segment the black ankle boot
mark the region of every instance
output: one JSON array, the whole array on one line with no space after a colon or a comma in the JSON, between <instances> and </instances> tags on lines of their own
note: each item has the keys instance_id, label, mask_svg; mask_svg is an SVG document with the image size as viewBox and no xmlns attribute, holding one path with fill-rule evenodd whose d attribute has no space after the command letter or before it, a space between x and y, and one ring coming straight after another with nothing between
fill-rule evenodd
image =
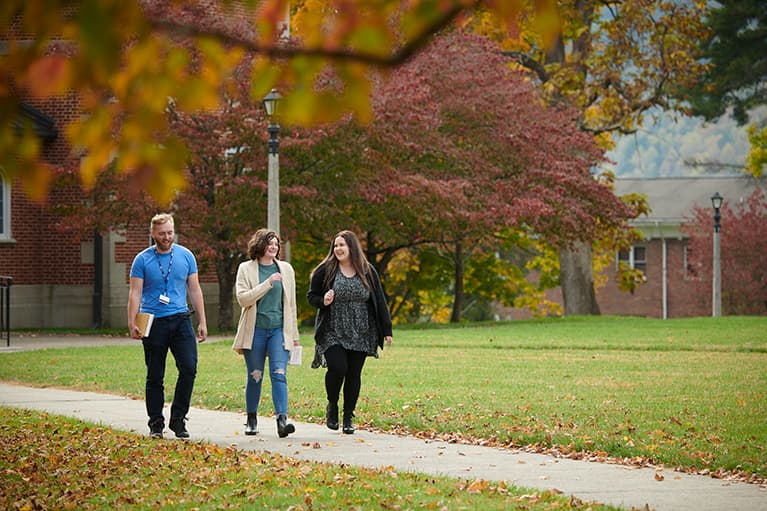
<instances>
[{"instance_id":1,"label":"black ankle boot","mask_svg":"<svg viewBox=\"0 0 767 511\"><path fill-rule=\"evenodd\" d=\"M256 435L257 431L257 412L247 412L247 420L245 432L245 435Z\"/></svg>"},{"instance_id":2,"label":"black ankle boot","mask_svg":"<svg viewBox=\"0 0 767 511\"><path fill-rule=\"evenodd\" d=\"M344 434L354 434L355 430L353 424L352 419L354 415L352 412L344 412L343 417L343 428L342 430Z\"/></svg>"},{"instance_id":3,"label":"black ankle boot","mask_svg":"<svg viewBox=\"0 0 767 511\"><path fill-rule=\"evenodd\" d=\"M280 414L277 418L277 426L278 436L281 438L287 437L287 436L295 431L295 428L293 424L287 422L287 418L285 414Z\"/></svg>"},{"instance_id":4,"label":"black ankle boot","mask_svg":"<svg viewBox=\"0 0 767 511\"><path fill-rule=\"evenodd\" d=\"M150 428L150 438L163 438L164 420L161 416L160 418L151 419L148 424Z\"/></svg>"},{"instance_id":5,"label":"black ankle boot","mask_svg":"<svg viewBox=\"0 0 767 511\"><path fill-rule=\"evenodd\" d=\"M339 426L338 417L339 412L337 403L328 402L326 410L326 424L329 429L334 430L338 430Z\"/></svg>"},{"instance_id":6,"label":"black ankle boot","mask_svg":"<svg viewBox=\"0 0 767 511\"><path fill-rule=\"evenodd\" d=\"M169 428L174 432L176 437L184 439L191 437L185 426L186 419L185 417L175 418L171 417L169 424Z\"/></svg>"}]
</instances>

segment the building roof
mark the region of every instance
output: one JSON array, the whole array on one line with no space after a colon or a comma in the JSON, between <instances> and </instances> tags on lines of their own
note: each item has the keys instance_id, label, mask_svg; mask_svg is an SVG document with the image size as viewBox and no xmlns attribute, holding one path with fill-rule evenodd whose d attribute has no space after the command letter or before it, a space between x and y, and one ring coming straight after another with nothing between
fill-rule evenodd
<instances>
[{"instance_id":1,"label":"building roof","mask_svg":"<svg viewBox=\"0 0 767 511\"><path fill-rule=\"evenodd\" d=\"M653 178L618 178L615 182L616 195L635 193L646 196L651 210L650 214L634 220L632 224L641 230L646 237L681 237L680 225L690 218L694 207L712 208L710 197L717 192L724 198L724 202L733 205L738 202L743 202L758 187L767 187L767 179L742 176L675 177Z\"/></svg>"}]
</instances>

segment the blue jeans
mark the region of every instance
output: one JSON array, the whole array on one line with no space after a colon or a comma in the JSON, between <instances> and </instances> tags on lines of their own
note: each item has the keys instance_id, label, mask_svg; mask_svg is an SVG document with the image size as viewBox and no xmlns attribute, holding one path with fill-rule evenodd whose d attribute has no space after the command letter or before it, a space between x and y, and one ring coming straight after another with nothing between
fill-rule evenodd
<instances>
[{"instance_id":1,"label":"blue jeans","mask_svg":"<svg viewBox=\"0 0 767 511\"><path fill-rule=\"evenodd\" d=\"M156 419L163 419L164 395L164 378L168 350L174 356L178 374L171 410L171 418L184 418L189 409L197 368L198 357L196 336L188 313L182 313L166 317L155 318L149 336L142 340L147 371L145 389L146 407L150 422Z\"/></svg>"},{"instance_id":2,"label":"blue jeans","mask_svg":"<svg viewBox=\"0 0 767 511\"><path fill-rule=\"evenodd\" d=\"M255 327L252 349L243 351L247 372L247 377L245 390L246 412L258 412L266 357L268 356L272 391L272 399L276 415L287 414L288 410L288 391L286 375L290 352L284 348L283 328L268 329Z\"/></svg>"}]
</instances>

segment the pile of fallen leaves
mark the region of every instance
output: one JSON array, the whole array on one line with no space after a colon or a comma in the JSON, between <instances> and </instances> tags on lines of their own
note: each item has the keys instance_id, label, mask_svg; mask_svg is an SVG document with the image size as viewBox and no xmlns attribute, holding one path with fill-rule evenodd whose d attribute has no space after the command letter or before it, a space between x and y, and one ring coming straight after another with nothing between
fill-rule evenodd
<instances>
[{"instance_id":1,"label":"pile of fallen leaves","mask_svg":"<svg viewBox=\"0 0 767 511\"><path fill-rule=\"evenodd\" d=\"M47 510L156 509L250 509L257 508L301 510L326 509L520 509L535 511L562 509L599 511L615 508L564 496L555 491L525 493L522 489L495 482L454 480L407 473L399 474L389 466L375 469L302 461L276 454L243 451L195 442L156 439L80 422L74 419L37 412L0 407L0 472L3 476L0 494L0 509L22 511Z\"/></svg>"},{"instance_id":2,"label":"pile of fallen leaves","mask_svg":"<svg viewBox=\"0 0 767 511\"><path fill-rule=\"evenodd\" d=\"M0 465L3 475L3 490L0 496L0 508L9 510L68 509L141 507L156 508L192 503L191 494L197 504L204 503L210 493L201 490L217 482L217 471L207 462L216 457L232 467L240 465L239 453L210 445L184 442L151 442L145 437L116 432L108 428L92 426L67 419L21 411L10 411L1 415L5 419L0 426ZM175 485L188 488L187 495L166 491ZM179 452L183 460L183 467L178 464ZM173 499L159 496L174 495Z\"/></svg>"}]
</instances>

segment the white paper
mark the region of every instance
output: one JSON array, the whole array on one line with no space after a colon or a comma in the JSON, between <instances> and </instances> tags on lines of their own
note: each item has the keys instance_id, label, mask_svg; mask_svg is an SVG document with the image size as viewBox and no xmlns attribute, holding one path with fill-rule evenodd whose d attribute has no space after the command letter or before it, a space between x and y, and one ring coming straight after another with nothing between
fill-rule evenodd
<instances>
[{"instance_id":1,"label":"white paper","mask_svg":"<svg viewBox=\"0 0 767 511\"><path fill-rule=\"evenodd\" d=\"M289 365L301 365L302 359L302 345L294 345L289 359Z\"/></svg>"}]
</instances>

